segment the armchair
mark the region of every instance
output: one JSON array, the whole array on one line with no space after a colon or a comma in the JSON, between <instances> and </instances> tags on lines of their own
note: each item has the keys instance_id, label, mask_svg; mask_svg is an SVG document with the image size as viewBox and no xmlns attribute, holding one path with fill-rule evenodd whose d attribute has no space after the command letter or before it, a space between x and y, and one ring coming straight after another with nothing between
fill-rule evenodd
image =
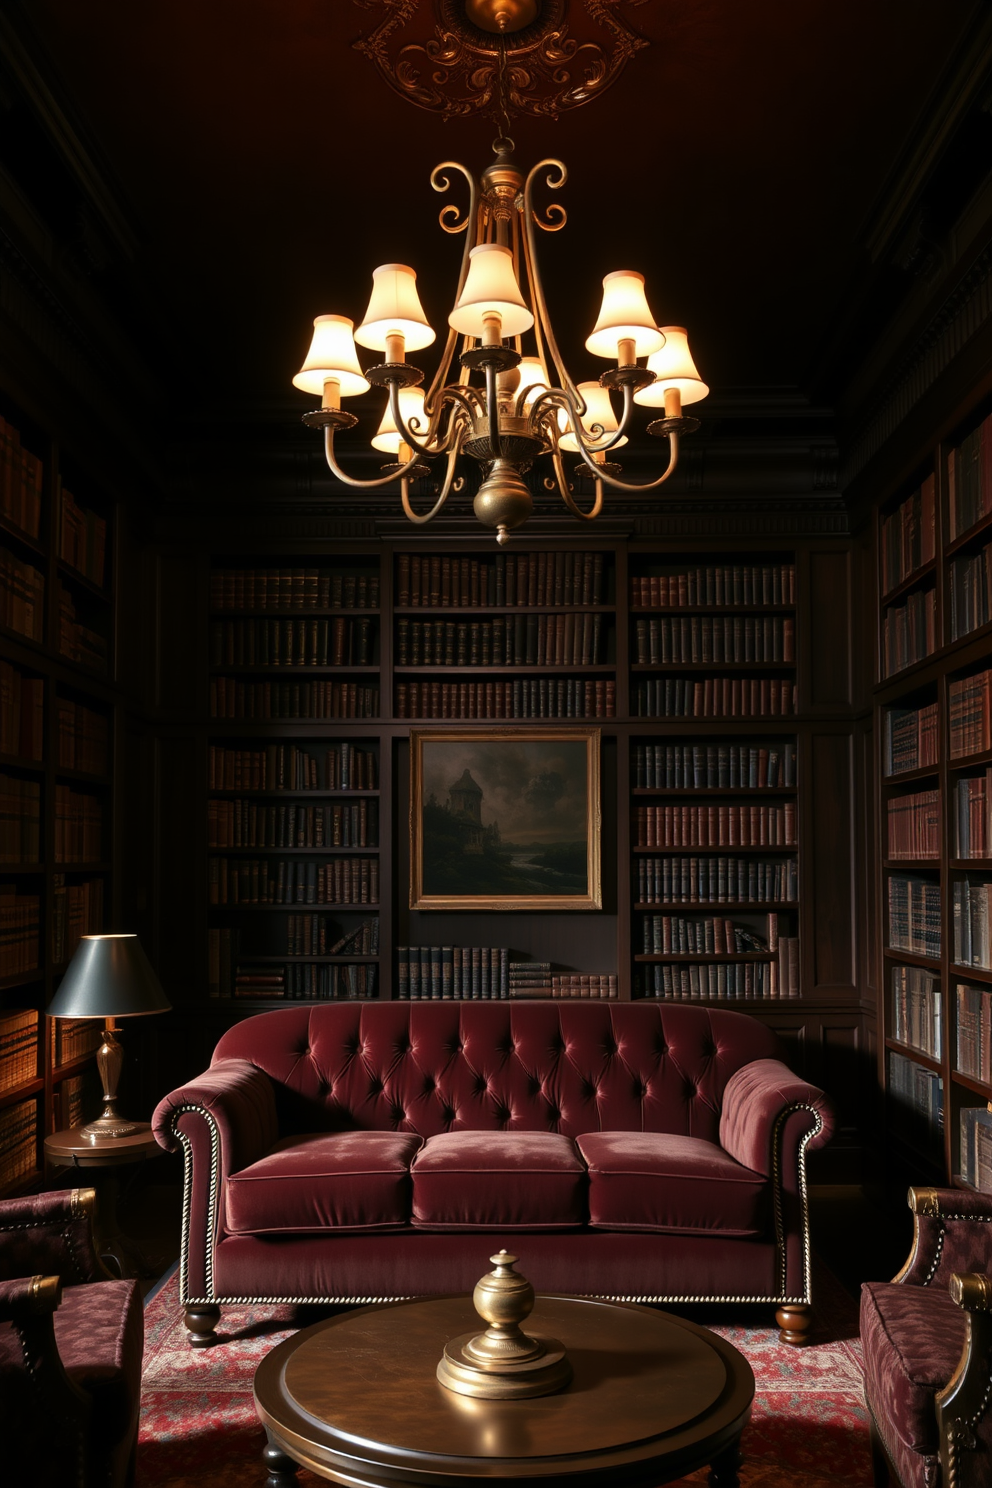
<instances>
[{"instance_id":1,"label":"armchair","mask_svg":"<svg viewBox=\"0 0 992 1488\"><path fill-rule=\"evenodd\" d=\"M51 1488L121 1488L133 1478L143 1344L142 1310L136 1282L110 1279L95 1251L92 1230L96 1192L91 1189L41 1194L0 1202L0 1429L4 1443L4 1469L10 1481Z\"/></svg>"},{"instance_id":2,"label":"armchair","mask_svg":"<svg viewBox=\"0 0 992 1488\"><path fill-rule=\"evenodd\" d=\"M967 1191L917 1188L909 1190L909 1205L914 1215L914 1241L908 1261L892 1282L863 1284L860 1329L865 1361L865 1392L870 1418L874 1475L877 1488L893 1482L908 1488L986 1488L992 1485L992 1273L992 1196Z\"/></svg>"}]
</instances>

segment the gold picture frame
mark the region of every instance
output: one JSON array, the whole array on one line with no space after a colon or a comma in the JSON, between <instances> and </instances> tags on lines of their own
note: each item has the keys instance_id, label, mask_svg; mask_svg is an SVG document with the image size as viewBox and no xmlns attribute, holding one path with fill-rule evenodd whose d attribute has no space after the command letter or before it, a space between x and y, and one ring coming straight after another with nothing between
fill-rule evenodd
<instances>
[{"instance_id":1,"label":"gold picture frame","mask_svg":"<svg viewBox=\"0 0 992 1488\"><path fill-rule=\"evenodd\" d=\"M526 729L445 729L410 731L410 908L420 910L589 910L602 908L600 759L602 730L592 727Z\"/></svg>"}]
</instances>

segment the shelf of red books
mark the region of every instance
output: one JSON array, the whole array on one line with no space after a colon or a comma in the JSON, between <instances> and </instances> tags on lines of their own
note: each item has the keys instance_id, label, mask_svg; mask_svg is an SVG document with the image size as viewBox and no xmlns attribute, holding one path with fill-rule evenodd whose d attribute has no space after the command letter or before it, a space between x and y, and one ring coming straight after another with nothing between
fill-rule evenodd
<instances>
[{"instance_id":1,"label":"shelf of red books","mask_svg":"<svg viewBox=\"0 0 992 1488\"><path fill-rule=\"evenodd\" d=\"M212 795L207 801L207 844L210 849L294 854L317 849L327 849L341 855L360 854L379 847L379 801L377 795L361 795L349 800L350 793L339 793L329 799L323 792L318 805L306 800L306 792L293 793L289 802L274 793L263 797L233 795L220 798Z\"/></svg>"},{"instance_id":2,"label":"shelf of red books","mask_svg":"<svg viewBox=\"0 0 992 1488\"><path fill-rule=\"evenodd\" d=\"M570 609L611 606L616 604L615 556L608 550L579 551L569 547L555 550L471 555L424 554L401 551L395 555L394 590L396 610L425 609Z\"/></svg>"},{"instance_id":3,"label":"shelf of red books","mask_svg":"<svg viewBox=\"0 0 992 1488\"><path fill-rule=\"evenodd\" d=\"M341 554L330 556L298 558L288 555L276 558L271 554L256 557L244 556L215 559L210 576L209 606L214 615L251 612L274 616L311 612L358 611L375 612L380 606L379 556L371 553Z\"/></svg>"},{"instance_id":4,"label":"shelf of red books","mask_svg":"<svg viewBox=\"0 0 992 1488\"><path fill-rule=\"evenodd\" d=\"M956 1176L967 1186L986 1194L992 1194L992 1104L979 1093L979 1104L973 1093L955 1081L951 1093L952 1169L956 1169Z\"/></svg>"},{"instance_id":5,"label":"shelf of red books","mask_svg":"<svg viewBox=\"0 0 992 1488\"><path fill-rule=\"evenodd\" d=\"M616 714L616 683L612 669L572 669L568 675L545 669L538 675L521 675L518 667L508 672L489 668L486 675L496 674L497 680L477 681L467 673L458 681L443 680L438 676L422 680L397 680L394 685L394 717L408 721L459 720L511 721L613 718ZM610 674L590 676L590 670Z\"/></svg>"},{"instance_id":6,"label":"shelf of red books","mask_svg":"<svg viewBox=\"0 0 992 1488\"><path fill-rule=\"evenodd\" d=\"M209 681L209 707L211 724L232 722L242 726L253 723L330 724L379 718L380 692L377 674L367 670L356 675L349 669L345 676L356 676L356 680L338 679L330 669L318 677L305 678L300 674L314 669L301 669L293 680L277 681L278 669L272 667L273 679L250 680L245 676L211 674Z\"/></svg>"},{"instance_id":7,"label":"shelf of red books","mask_svg":"<svg viewBox=\"0 0 992 1488\"><path fill-rule=\"evenodd\" d=\"M29 1088L31 1093L17 1095L8 1103L0 1103L0 1196L7 1196L26 1187L37 1178L39 1170L39 1141L43 1133L43 1081L35 1080Z\"/></svg>"},{"instance_id":8,"label":"shelf of red books","mask_svg":"<svg viewBox=\"0 0 992 1488\"><path fill-rule=\"evenodd\" d=\"M796 603L796 575L794 555L790 553L748 553L743 563L741 553L693 555L679 555L639 552L632 550L629 556L629 602L634 610L719 610L723 609L788 608Z\"/></svg>"},{"instance_id":9,"label":"shelf of red books","mask_svg":"<svg viewBox=\"0 0 992 1488\"><path fill-rule=\"evenodd\" d=\"M879 592L887 599L892 598L909 582L917 578L935 563L936 551L936 481L933 471L928 471L916 479L908 491L904 488L878 513Z\"/></svg>"},{"instance_id":10,"label":"shelf of red books","mask_svg":"<svg viewBox=\"0 0 992 1488\"><path fill-rule=\"evenodd\" d=\"M950 443L946 458L948 521L948 537L952 544L992 513L992 420L987 402L971 413Z\"/></svg>"},{"instance_id":11,"label":"shelf of red books","mask_svg":"<svg viewBox=\"0 0 992 1488\"><path fill-rule=\"evenodd\" d=\"M969 1087L980 1093L987 1091L992 1097L992 977L985 983L952 967L952 1006L954 1017L954 1074L964 1080L975 1082Z\"/></svg>"},{"instance_id":12,"label":"shelf of red books","mask_svg":"<svg viewBox=\"0 0 992 1488\"><path fill-rule=\"evenodd\" d=\"M882 708L879 731L882 749L882 775L884 780L903 782L937 773L939 759L939 717L936 682L913 691L900 698L897 705Z\"/></svg>"},{"instance_id":13,"label":"shelf of red books","mask_svg":"<svg viewBox=\"0 0 992 1488\"><path fill-rule=\"evenodd\" d=\"M943 1057L945 1040L945 1022L940 971L936 968L912 962L897 961L884 969L888 984L889 1014L887 1026L891 1036L890 1041L934 1060L936 1069Z\"/></svg>"},{"instance_id":14,"label":"shelf of red books","mask_svg":"<svg viewBox=\"0 0 992 1488\"><path fill-rule=\"evenodd\" d=\"M215 670L296 672L332 668L336 670L375 669L379 664L379 622L376 616L331 615L322 617L302 614L289 618L218 618L210 622L208 635L210 667Z\"/></svg>"},{"instance_id":15,"label":"shelf of red books","mask_svg":"<svg viewBox=\"0 0 992 1488\"><path fill-rule=\"evenodd\" d=\"M379 741L376 737L342 740L309 739L268 741L260 747L257 740L229 740L208 746L208 789L212 792L243 792L250 795L315 794L330 795L379 794Z\"/></svg>"},{"instance_id":16,"label":"shelf of red books","mask_svg":"<svg viewBox=\"0 0 992 1488\"><path fill-rule=\"evenodd\" d=\"M616 632L612 613L601 610L550 610L542 612L502 613L481 621L470 616L430 619L396 616L394 663L397 669L417 668L474 669L479 667L542 668L572 667L586 669L616 665Z\"/></svg>"},{"instance_id":17,"label":"shelf of red books","mask_svg":"<svg viewBox=\"0 0 992 1488\"><path fill-rule=\"evenodd\" d=\"M939 646L935 583L932 575L922 577L901 599L882 605L879 641L879 679L885 681L914 666L935 652Z\"/></svg>"},{"instance_id":18,"label":"shelf of red books","mask_svg":"<svg viewBox=\"0 0 992 1488\"><path fill-rule=\"evenodd\" d=\"M954 764L978 763L983 755L992 754L992 669L982 663L948 677L948 699L949 759Z\"/></svg>"}]
</instances>

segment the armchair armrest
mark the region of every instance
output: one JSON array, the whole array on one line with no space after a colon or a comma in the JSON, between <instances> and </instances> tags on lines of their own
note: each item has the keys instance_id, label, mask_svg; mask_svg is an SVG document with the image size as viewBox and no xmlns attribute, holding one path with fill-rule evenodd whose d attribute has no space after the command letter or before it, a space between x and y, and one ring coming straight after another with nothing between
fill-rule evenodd
<instances>
[{"instance_id":1,"label":"armchair armrest","mask_svg":"<svg viewBox=\"0 0 992 1488\"><path fill-rule=\"evenodd\" d=\"M94 1249L93 1228L96 1205L96 1191L90 1188L22 1196L0 1202L0 1281L21 1277L39 1271L56 1274L66 1285L105 1279L109 1274Z\"/></svg>"},{"instance_id":2,"label":"armchair armrest","mask_svg":"<svg viewBox=\"0 0 992 1488\"><path fill-rule=\"evenodd\" d=\"M781 1061L763 1058L745 1065L732 1076L725 1089L719 1131L721 1146L737 1161L754 1171L772 1176L776 1163L776 1146L783 1160L787 1151L797 1153L800 1142L804 1150L817 1148L826 1144L833 1132L834 1119L831 1105L821 1090L798 1077Z\"/></svg>"},{"instance_id":3,"label":"armchair armrest","mask_svg":"<svg viewBox=\"0 0 992 1488\"><path fill-rule=\"evenodd\" d=\"M950 1297L966 1312L966 1339L961 1358L950 1381L936 1396L942 1483L950 1485L972 1481L971 1473L965 1465L966 1454L978 1451L986 1464L992 1447L992 1415L989 1408L992 1395L992 1277L984 1274L956 1273L949 1280Z\"/></svg>"},{"instance_id":4,"label":"armchair armrest","mask_svg":"<svg viewBox=\"0 0 992 1488\"><path fill-rule=\"evenodd\" d=\"M77 1445L90 1413L91 1396L67 1376L58 1351L52 1320L61 1301L62 1287L59 1275L31 1275L0 1281L0 1322L12 1324L20 1345L20 1354L0 1364L0 1391L8 1422L18 1419L19 1406L27 1407L29 1419L40 1401L42 1416L54 1425L47 1449L47 1468L55 1475L46 1481L76 1482L78 1474Z\"/></svg>"},{"instance_id":5,"label":"armchair armrest","mask_svg":"<svg viewBox=\"0 0 992 1488\"><path fill-rule=\"evenodd\" d=\"M893 1281L907 1284L949 1286L954 1273L979 1273L988 1271L992 1265L992 1196L968 1190L925 1188L910 1188L907 1201L914 1216L914 1235L910 1256Z\"/></svg>"}]
</instances>

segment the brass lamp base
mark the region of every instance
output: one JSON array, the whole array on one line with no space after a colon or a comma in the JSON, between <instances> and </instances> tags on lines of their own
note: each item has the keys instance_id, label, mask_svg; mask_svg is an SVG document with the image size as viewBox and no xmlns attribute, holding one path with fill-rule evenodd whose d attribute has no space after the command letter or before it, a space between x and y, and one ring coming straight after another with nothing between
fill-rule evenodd
<instances>
[{"instance_id":1,"label":"brass lamp base","mask_svg":"<svg viewBox=\"0 0 992 1488\"><path fill-rule=\"evenodd\" d=\"M449 1341L437 1368L437 1380L451 1391L476 1398L501 1400L538 1397L562 1389L572 1378L572 1368L562 1343L554 1338L525 1335L519 1325L530 1313L536 1299L532 1285L512 1270L517 1258L503 1250L490 1258L497 1269L480 1280L472 1296L479 1315L491 1325L483 1333L465 1334Z\"/></svg>"},{"instance_id":2,"label":"brass lamp base","mask_svg":"<svg viewBox=\"0 0 992 1488\"><path fill-rule=\"evenodd\" d=\"M88 1141L94 1144L107 1139L131 1135L146 1128L147 1124L132 1121L115 1114L110 1115L106 1114L83 1126L81 1131Z\"/></svg>"}]
</instances>

